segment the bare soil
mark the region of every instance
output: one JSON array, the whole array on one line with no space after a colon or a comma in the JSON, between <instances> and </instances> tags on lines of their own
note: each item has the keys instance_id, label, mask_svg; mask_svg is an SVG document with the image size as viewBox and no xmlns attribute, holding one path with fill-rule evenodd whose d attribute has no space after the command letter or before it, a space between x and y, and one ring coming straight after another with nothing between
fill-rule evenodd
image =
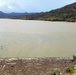
<instances>
[{"instance_id":1,"label":"bare soil","mask_svg":"<svg viewBox=\"0 0 76 75\"><path fill-rule=\"evenodd\" d=\"M0 59L0 75L48 75L52 72L58 72L56 73L60 72L64 73L67 67L71 65L74 65L72 59L70 58L65 58L67 59L63 58L9 58L7 59Z\"/></svg>"}]
</instances>

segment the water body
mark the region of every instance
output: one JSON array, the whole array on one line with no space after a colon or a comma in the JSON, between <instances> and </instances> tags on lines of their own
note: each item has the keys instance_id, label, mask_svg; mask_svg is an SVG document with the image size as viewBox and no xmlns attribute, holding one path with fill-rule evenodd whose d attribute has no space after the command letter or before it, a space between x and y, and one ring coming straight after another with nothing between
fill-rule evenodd
<instances>
[{"instance_id":1,"label":"water body","mask_svg":"<svg viewBox=\"0 0 76 75\"><path fill-rule=\"evenodd\" d=\"M72 57L72 55L76 55L76 23L66 22L54 22L42 21L26 20L20 20L4 19L0 19L0 58L15 57Z\"/></svg>"}]
</instances>

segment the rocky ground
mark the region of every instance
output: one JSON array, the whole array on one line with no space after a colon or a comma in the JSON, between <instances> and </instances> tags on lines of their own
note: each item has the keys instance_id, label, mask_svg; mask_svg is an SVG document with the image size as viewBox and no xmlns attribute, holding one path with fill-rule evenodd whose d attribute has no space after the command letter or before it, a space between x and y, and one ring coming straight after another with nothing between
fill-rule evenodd
<instances>
[{"instance_id":1,"label":"rocky ground","mask_svg":"<svg viewBox=\"0 0 76 75\"><path fill-rule=\"evenodd\" d=\"M76 64L74 63L73 62L71 58L20 58L22 59L18 58L9 58L7 59L0 59L0 75L48 75L52 72L59 72L64 73L64 72L68 66Z\"/></svg>"}]
</instances>

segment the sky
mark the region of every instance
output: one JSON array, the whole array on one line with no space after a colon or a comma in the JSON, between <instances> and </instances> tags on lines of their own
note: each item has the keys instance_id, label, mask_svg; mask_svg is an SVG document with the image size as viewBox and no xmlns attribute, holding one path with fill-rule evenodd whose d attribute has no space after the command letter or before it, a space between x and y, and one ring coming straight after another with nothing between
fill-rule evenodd
<instances>
[{"instance_id":1,"label":"sky","mask_svg":"<svg viewBox=\"0 0 76 75\"><path fill-rule=\"evenodd\" d=\"M16 12L44 12L48 11L59 8L72 3L76 2L76 0L0 0L0 11L7 12L5 13Z\"/></svg>"}]
</instances>

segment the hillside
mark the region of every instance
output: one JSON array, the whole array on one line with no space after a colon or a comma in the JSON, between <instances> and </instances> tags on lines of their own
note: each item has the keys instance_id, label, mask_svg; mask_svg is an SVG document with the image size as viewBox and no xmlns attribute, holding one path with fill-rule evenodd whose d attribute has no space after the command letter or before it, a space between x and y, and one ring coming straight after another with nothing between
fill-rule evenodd
<instances>
[{"instance_id":1,"label":"hillside","mask_svg":"<svg viewBox=\"0 0 76 75\"><path fill-rule=\"evenodd\" d=\"M43 12L39 13L29 16L26 17L26 19L34 20L32 19L37 20L42 20L55 21L76 21L76 1L75 3L67 5L61 8L58 8L58 9L47 12Z\"/></svg>"},{"instance_id":2,"label":"hillside","mask_svg":"<svg viewBox=\"0 0 76 75\"><path fill-rule=\"evenodd\" d=\"M76 20L76 1L75 3L64 6L64 7L53 10L52 10L48 12L34 13L26 13L28 12L22 13L16 13L14 12L6 14L8 13L4 13L0 11L0 18L7 18L18 19L31 20L40 20L53 21L66 21L75 22Z\"/></svg>"}]
</instances>

